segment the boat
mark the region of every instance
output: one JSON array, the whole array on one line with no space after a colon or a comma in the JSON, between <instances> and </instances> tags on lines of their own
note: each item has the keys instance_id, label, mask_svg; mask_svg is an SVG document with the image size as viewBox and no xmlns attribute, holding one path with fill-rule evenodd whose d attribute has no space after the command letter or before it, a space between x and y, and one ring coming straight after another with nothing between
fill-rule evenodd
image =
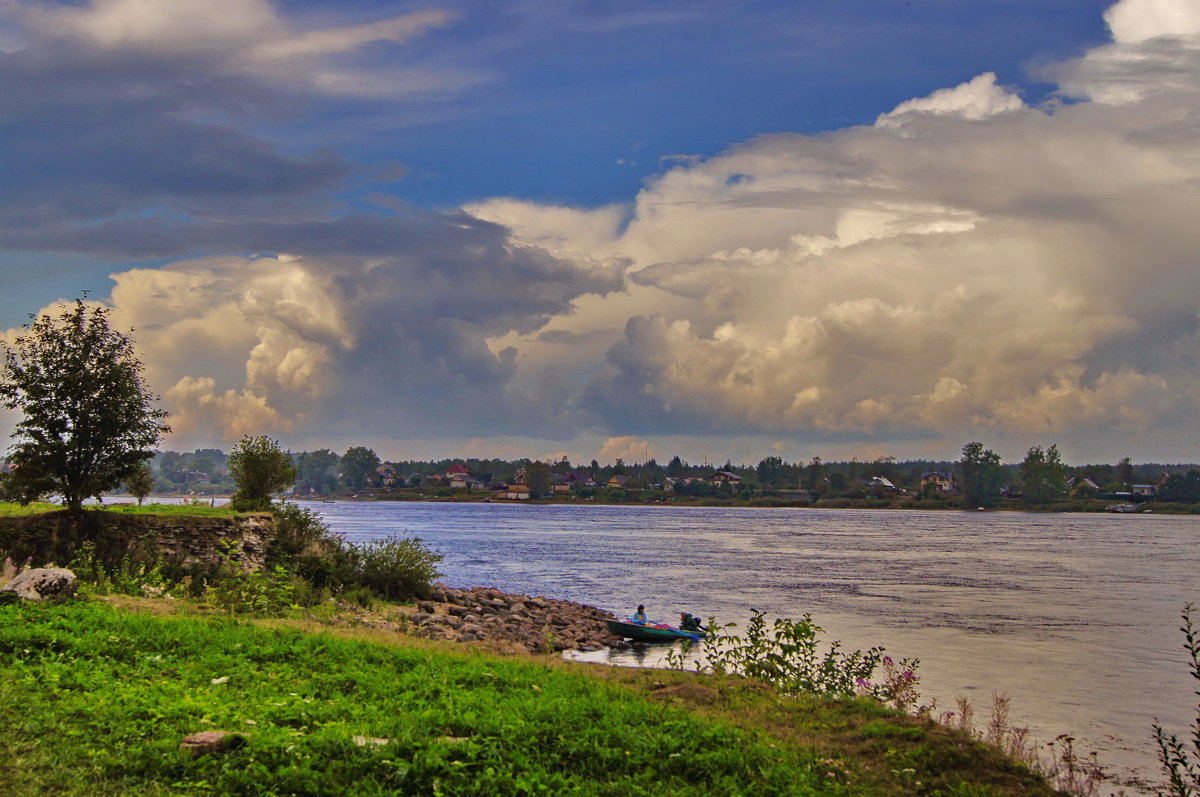
<instances>
[{"instance_id":1,"label":"boat","mask_svg":"<svg viewBox=\"0 0 1200 797\"><path fill-rule=\"evenodd\" d=\"M1115 513L1135 513L1139 511L1139 506L1127 502L1110 505L1107 507L1107 511Z\"/></svg>"},{"instance_id":2,"label":"boat","mask_svg":"<svg viewBox=\"0 0 1200 797\"><path fill-rule=\"evenodd\" d=\"M668 625L655 623L640 624L615 620L607 620L606 624L610 632L618 636L629 639L635 642L668 643L680 640L699 641L704 638L704 634L700 632L688 632Z\"/></svg>"}]
</instances>

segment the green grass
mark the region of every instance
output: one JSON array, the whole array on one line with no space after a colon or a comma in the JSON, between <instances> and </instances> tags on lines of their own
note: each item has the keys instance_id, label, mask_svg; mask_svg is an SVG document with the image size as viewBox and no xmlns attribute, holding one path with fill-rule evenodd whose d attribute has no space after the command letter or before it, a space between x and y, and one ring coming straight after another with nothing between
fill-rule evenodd
<instances>
[{"instance_id":1,"label":"green grass","mask_svg":"<svg viewBox=\"0 0 1200 797\"><path fill-rule=\"evenodd\" d=\"M110 504L99 507L105 511L123 514L148 514L178 516L231 516L237 514L228 504L214 507L203 504L189 504L185 505L148 503L143 505L131 504Z\"/></svg>"},{"instance_id":2,"label":"green grass","mask_svg":"<svg viewBox=\"0 0 1200 797\"><path fill-rule=\"evenodd\" d=\"M0 502L0 516L19 516L44 513L61 510L63 506L50 503L42 502L35 502L27 505L11 502Z\"/></svg>"},{"instance_id":3,"label":"green grass","mask_svg":"<svg viewBox=\"0 0 1200 797\"><path fill-rule=\"evenodd\" d=\"M791 700L739 679L719 682L685 673L580 667L552 659L503 658L391 635L394 644L220 618L149 615L89 600L54 606L0 605L0 700L9 710L0 730L0 793L7 795L246 794L589 794L636 795L1051 794L1045 785L1019 767L940 726L910 718L865 701ZM211 729L243 732L249 743L237 750L194 758L178 750L184 735ZM152 604L176 613L180 602Z\"/></svg>"},{"instance_id":4,"label":"green grass","mask_svg":"<svg viewBox=\"0 0 1200 797\"><path fill-rule=\"evenodd\" d=\"M827 780L812 761L772 749L761 737L696 717L681 709L634 698L627 691L597 679L555 671L518 660L377 645L288 630L266 630L225 620L165 619L130 613L95 603L55 607L0 608L0 700L19 709L0 728L0 794L167 794L206 791L224 794L525 794L661 794L690 792L729 794L839 794L845 790ZM250 743L237 751L193 759L177 750L184 735L209 728L247 733ZM355 736L388 741L357 744Z\"/></svg>"},{"instance_id":5,"label":"green grass","mask_svg":"<svg viewBox=\"0 0 1200 797\"><path fill-rule=\"evenodd\" d=\"M201 504L180 505L147 503L142 505L130 504L115 504L93 505L86 507L87 511L100 510L113 513L138 515L147 514L179 516L228 516L236 514L228 505L213 507ZM63 505L43 502L35 502L24 506L18 503L10 503L0 502L0 516L23 516L63 510Z\"/></svg>"}]
</instances>

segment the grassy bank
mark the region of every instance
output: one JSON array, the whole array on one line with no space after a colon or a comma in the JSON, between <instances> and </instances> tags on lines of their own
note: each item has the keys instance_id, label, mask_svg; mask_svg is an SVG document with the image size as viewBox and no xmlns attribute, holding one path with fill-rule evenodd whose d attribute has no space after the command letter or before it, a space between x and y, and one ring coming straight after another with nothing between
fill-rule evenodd
<instances>
[{"instance_id":1,"label":"grassy bank","mask_svg":"<svg viewBox=\"0 0 1200 797\"><path fill-rule=\"evenodd\" d=\"M551 659L499 657L396 635L359 630L315 633L293 620L256 624L199 615L185 603L121 599L123 609L93 599L56 606L0 606L0 698L11 711L0 727L0 794L45 794L501 794L1051 794L1048 788L1024 769L960 733L862 701L781 698L742 679L713 680L686 673L587 667ZM248 743L230 752L193 758L178 749L186 734L213 729L243 732Z\"/></svg>"}]
</instances>

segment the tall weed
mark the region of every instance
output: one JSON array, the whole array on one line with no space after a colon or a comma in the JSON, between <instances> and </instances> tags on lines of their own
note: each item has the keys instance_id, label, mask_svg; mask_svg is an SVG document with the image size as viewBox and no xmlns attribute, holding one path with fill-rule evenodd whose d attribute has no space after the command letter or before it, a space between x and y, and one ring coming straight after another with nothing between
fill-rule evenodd
<instances>
[{"instance_id":1,"label":"tall weed","mask_svg":"<svg viewBox=\"0 0 1200 797\"><path fill-rule=\"evenodd\" d=\"M1189 739L1181 740L1174 734L1167 734L1157 719L1153 724L1154 737L1158 750L1158 755L1163 773L1168 779L1170 797L1195 797L1200 794L1200 705L1198 705L1196 718L1193 723ZM1193 605L1188 603L1182 613L1183 625L1180 630L1184 633L1185 639L1184 647L1190 658L1189 667L1191 676L1200 682L1200 638L1191 618ZM1200 688L1194 693L1200 697Z\"/></svg>"},{"instance_id":2,"label":"tall weed","mask_svg":"<svg viewBox=\"0 0 1200 797\"><path fill-rule=\"evenodd\" d=\"M1094 797L1108 777L1098 762L1096 753L1082 755L1075 747L1075 738L1067 734L1061 734L1052 741L1042 745L1030 733L1028 728L1012 724L1011 703L1009 696L993 693L988 724L982 731L975 726L973 706L966 698L957 700L956 711L945 711L936 717L938 722L973 736L1013 758L1021 761L1052 784L1058 792L1076 797Z\"/></svg>"}]
</instances>

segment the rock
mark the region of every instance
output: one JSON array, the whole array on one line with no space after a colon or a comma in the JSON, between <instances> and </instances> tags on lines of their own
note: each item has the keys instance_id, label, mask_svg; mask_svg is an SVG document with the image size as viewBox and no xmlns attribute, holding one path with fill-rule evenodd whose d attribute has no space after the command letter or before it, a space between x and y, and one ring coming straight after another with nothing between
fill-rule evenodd
<instances>
[{"instance_id":1,"label":"rock","mask_svg":"<svg viewBox=\"0 0 1200 797\"><path fill-rule=\"evenodd\" d=\"M76 575L66 568L35 568L19 574L7 584L0 588L0 595L10 600L19 599L34 601L65 599L74 595L78 585Z\"/></svg>"},{"instance_id":2,"label":"rock","mask_svg":"<svg viewBox=\"0 0 1200 797\"><path fill-rule=\"evenodd\" d=\"M436 613L436 608L433 601L419 601L417 604L418 608L423 612L431 615Z\"/></svg>"},{"instance_id":3,"label":"rock","mask_svg":"<svg viewBox=\"0 0 1200 797\"><path fill-rule=\"evenodd\" d=\"M210 753L223 752L239 748L247 743L247 739L245 735L234 732L215 730L194 733L184 738L180 746L183 751L191 753L195 758Z\"/></svg>"},{"instance_id":4,"label":"rock","mask_svg":"<svg viewBox=\"0 0 1200 797\"><path fill-rule=\"evenodd\" d=\"M465 617L470 611L467 607L456 605L450 605L447 610L449 615L456 617Z\"/></svg>"}]
</instances>

